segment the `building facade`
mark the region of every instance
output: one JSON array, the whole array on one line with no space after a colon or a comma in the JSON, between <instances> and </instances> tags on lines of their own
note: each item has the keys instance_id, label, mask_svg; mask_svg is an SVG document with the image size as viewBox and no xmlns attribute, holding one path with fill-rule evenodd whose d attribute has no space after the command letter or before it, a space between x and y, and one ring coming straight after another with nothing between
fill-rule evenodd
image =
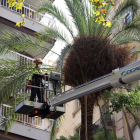
<instances>
[{"instance_id":1,"label":"building facade","mask_svg":"<svg viewBox=\"0 0 140 140\"><path fill-rule=\"evenodd\" d=\"M6 32L10 32L16 35L20 35L24 34L28 35L31 39L35 40L35 32L39 32L45 28L45 26L51 27L55 27L55 20L51 18L46 16L45 13L40 13L36 14L36 8L41 2L45 2L45 0L26 0L24 1L24 5L21 10L17 10L13 7L9 8L9 4L7 4L7 0L0 0L0 34L2 34ZM50 120L32 117L32 118L22 114L15 120L15 122L12 128L7 135L5 135L3 130L0 130L0 139L5 140L25 140L30 139L40 140L49 139L51 130L53 124L53 120ZM43 59L49 51L31 49L30 50L26 50L18 51L14 50L12 51L8 51L6 54L0 55L0 60L7 59L13 59L11 60L21 61L28 64L32 64L35 59L37 58L41 58ZM0 116L1 119L5 117L6 111L11 108L11 107L5 104L1 105ZM21 14L25 14L25 18L26 24L25 24L20 28L15 26L17 22L23 21L22 20ZM46 50L50 50L54 45L55 41L52 40L45 43ZM54 1L55 0L51 0L53 4Z\"/></svg>"}]
</instances>

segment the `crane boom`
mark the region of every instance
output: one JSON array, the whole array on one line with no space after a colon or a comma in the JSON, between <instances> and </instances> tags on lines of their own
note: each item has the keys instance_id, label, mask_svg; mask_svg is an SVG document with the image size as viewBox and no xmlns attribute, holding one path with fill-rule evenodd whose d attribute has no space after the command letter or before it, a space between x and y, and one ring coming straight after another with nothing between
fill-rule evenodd
<instances>
[{"instance_id":1,"label":"crane boom","mask_svg":"<svg viewBox=\"0 0 140 140\"><path fill-rule=\"evenodd\" d=\"M59 106L61 105L72 100L82 97L86 95L100 91L110 87L119 87L123 85L140 79L140 61L137 62L132 64L124 67L113 70L112 72L108 74L88 82L78 86L66 91L61 93L61 92L61 91L58 89L62 87L60 86L58 81L61 80L60 75L60 74L55 73L51 73L48 79L48 87L46 89L46 84L45 87L40 87L32 85L28 85L37 89L38 88L43 88L45 92L48 91L53 91L50 85L51 84L52 85L53 80L57 80L56 86L53 85L54 93L59 93L61 94L56 95L53 97L48 99L47 102L41 103L43 102L37 102L25 100L25 97L24 99L19 105L15 107L15 112L18 113L23 114L30 115L30 117L38 116L42 118L42 119L45 118L56 119L65 113L65 107ZM44 81L46 81L46 76L44 76ZM26 94L24 89L24 98ZM16 97L15 99L15 105L16 103ZM43 74L39 74L37 75L41 75ZM45 98L46 100L46 96L44 96ZM50 81L49 79L51 78L51 79Z\"/></svg>"},{"instance_id":2,"label":"crane boom","mask_svg":"<svg viewBox=\"0 0 140 140\"><path fill-rule=\"evenodd\" d=\"M48 99L48 101L47 101L50 106L57 106L65 103L70 101L84 96L89 94L94 93L101 90L111 87L119 87L123 85L140 79L140 61L137 62L132 64L131 64L122 68L119 68L112 71L112 73L110 73L101 77L98 78L86 83L71 89L67 91L61 93L53 97Z\"/></svg>"}]
</instances>

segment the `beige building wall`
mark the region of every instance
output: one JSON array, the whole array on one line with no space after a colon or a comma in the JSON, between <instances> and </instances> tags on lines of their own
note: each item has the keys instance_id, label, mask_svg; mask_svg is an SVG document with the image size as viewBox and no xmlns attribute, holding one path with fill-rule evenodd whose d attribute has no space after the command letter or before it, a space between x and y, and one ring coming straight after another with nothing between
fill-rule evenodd
<instances>
[{"instance_id":1,"label":"beige building wall","mask_svg":"<svg viewBox=\"0 0 140 140\"><path fill-rule=\"evenodd\" d=\"M66 112L62 118L61 123L60 121L56 136L58 139L61 136L69 137L67 136L72 135L74 135L75 134L77 129L80 127L81 123L81 113L80 109L81 109L79 100L77 99L78 100L71 101L65 104L66 110ZM71 87L66 86L66 90L70 89Z\"/></svg>"},{"instance_id":2,"label":"beige building wall","mask_svg":"<svg viewBox=\"0 0 140 140\"><path fill-rule=\"evenodd\" d=\"M70 135L74 135L76 133L76 129L80 126L81 118L81 114L80 110L77 110L77 113L73 114L74 112L74 101L72 101L66 104L66 111L65 115L61 121L61 123L58 129L57 138L60 138L58 137L63 136L68 137Z\"/></svg>"}]
</instances>

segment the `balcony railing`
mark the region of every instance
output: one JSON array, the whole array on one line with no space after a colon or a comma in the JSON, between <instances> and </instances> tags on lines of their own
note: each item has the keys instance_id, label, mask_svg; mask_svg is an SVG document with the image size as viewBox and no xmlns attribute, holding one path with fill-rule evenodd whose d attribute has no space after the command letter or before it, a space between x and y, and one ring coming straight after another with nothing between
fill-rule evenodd
<instances>
[{"instance_id":1,"label":"balcony railing","mask_svg":"<svg viewBox=\"0 0 140 140\"><path fill-rule=\"evenodd\" d=\"M28 4L24 3L24 7L23 5L22 10L16 10L15 5L14 7L10 7L9 9L9 4L6 2L9 0L0 0L0 6L4 6L3 7L12 11L16 13L22 15L20 14L25 14L25 17L29 19L37 22L43 25L50 27L55 27L55 20L45 15L40 13L36 13L36 11L32 9L36 9L36 8Z\"/></svg>"},{"instance_id":2,"label":"balcony railing","mask_svg":"<svg viewBox=\"0 0 140 140\"><path fill-rule=\"evenodd\" d=\"M33 64L33 62L35 59L29 57L21 54L14 51L9 51L5 54L0 56L0 59L5 59L6 58L11 59L16 61L20 61L24 63L25 64Z\"/></svg>"},{"instance_id":3,"label":"balcony railing","mask_svg":"<svg viewBox=\"0 0 140 140\"><path fill-rule=\"evenodd\" d=\"M32 127L40 129L47 131L48 131L50 132L52 128L53 121L49 121L46 119L41 119L40 117L36 118L34 117L30 117L27 115L19 114L21 115L17 115L16 121L18 122L16 123L19 123ZM10 111L11 106L4 104L2 105L1 106L0 113L0 117L3 118L3 117L7 116L7 111Z\"/></svg>"},{"instance_id":4,"label":"balcony railing","mask_svg":"<svg viewBox=\"0 0 140 140\"><path fill-rule=\"evenodd\" d=\"M107 127L110 128L110 127L114 127L115 125L115 116L113 115L111 115L111 117L107 114L108 115L104 115L104 117L103 117ZM96 133L96 132L99 128L103 127L101 119L98 120L94 123L92 128L94 133ZM113 125L112 126L112 124L113 124Z\"/></svg>"}]
</instances>

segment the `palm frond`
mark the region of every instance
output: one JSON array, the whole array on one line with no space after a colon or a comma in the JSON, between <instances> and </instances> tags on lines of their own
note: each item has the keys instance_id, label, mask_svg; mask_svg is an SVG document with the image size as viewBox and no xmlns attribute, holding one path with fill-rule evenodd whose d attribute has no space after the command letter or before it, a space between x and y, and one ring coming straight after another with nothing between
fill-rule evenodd
<instances>
[{"instance_id":1,"label":"palm frond","mask_svg":"<svg viewBox=\"0 0 140 140\"><path fill-rule=\"evenodd\" d=\"M62 122L61 124L62 121L65 117L65 115L62 115L62 116L53 121L53 125L50 136L50 140L54 140L56 136L56 132L58 127L61 127Z\"/></svg>"},{"instance_id":2,"label":"palm frond","mask_svg":"<svg viewBox=\"0 0 140 140\"><path fill-rule=\"evenodd\" d=\"M62 49L61 54L59 58L60 58L56 63L56 68L55 66L56 70L57 71L62 73L62 70L64 62L68 53L72 50L70 45L67 45Z\"/></svg>"},{"instance_id":3,"label":"palm frond","mask_svg":"<svg viewBox=\"0 0 140 140\"><path fill-rule=\"evenodd\" d=\"M17 119L18 118L19 118L21 114L15 113L15 102L14 98L11 102L10 106L8 106L6 110L5 108L3 111L3 113L0 120L0 128L6 132L4 133L8 133L8 132L12 127L16 121ZM17 98L16 103L18 104L23 101L24 96L22 95L21 95ZM2 110L4 106L2 104L1 106Z\"/></svg>"},{"instance_id":4,"label":"palm frond","mask_svg":"<svg viewBox=\"0 0 140 140\"><path fill-rule=\"evenodd\" d=\"M53 123L53 125L50 136L50 140L54 140L56 135L56 130L57 120L54 120Z\"/></svg>"},{"instance_id":5,"label":"palm frond","mask_svg":"<svg viewBox=\"0 0 140 140\"><path fill-rule=\"evenodd\" d=\"M116 43L120 45L131 43L134 41L135 43L135 41L140 42L140 39L138 37L134 36L131 34L127 34L122 32L122 33L118 35L114 38L115 39L111 41L114 43Z\"/></svg>"},{"instance_id":6,"label":"palm frond","mask_svg":"<svg viewBox=\"0 0 140 140\"><path fill-rule=\"evenodd\" d=\"M72 29L72 25L71 25L69 20L67 19L65 14L64 13L64 12L59 9L54 5L51 5L53 4L49 1L45 1L47 2L41 4L38 9L37 12L46 12L51 15L55 18L63 25L67 28L64 29L68 30L72 38L73 37L74 39L74 34Z\"/></svg>"},{"instance_id":7,"label":"palm frond","mask_svg":"<svg viewBox=\"0 0 140 140\"><path fill-rule=\"evenodd\" d=\"M31 72L23 72L25 73L21 73L16 76L11 78L12 77L8 78L3 78L3 82L2 80L3 83L1 87L0 88L0 94L1 92L0 97L0 103L1 103L6 100L7 100L12 93L12 95L14 94L16 89L21 89L21 85L22 87L24 83L24 79L29 76L27 75Z\"/></svg>"},{"instance_id":8,"label":"palm frond","mask_svg":"<svg viewBox=\"0 0 140 140\"><path fill-rule=\"evenodd\" d=\"M65 0L65 2L67 6L70 13L71 18L72 16L73 22L74 24L76 29L78 30L78 34L80 35L87 34L88 32L87 27L87 23L86 23L87 21L85 15L86 17L86 7L83 7L83 5L85 5L84 1L82 1L82 0L78 2L77 0L76 1L72 0L73 1L69 0Z\"/></svg>"},{"instance_id":9,"label":"palm frond","mask_svg":"<svg viewBox=\"0 0 140 140\"><path fill-rule=\"evenodd\" d=\"M45 29L39 32L40 34L38 38L42 40L43 40L49 37L50 39L50 37L54 39L55 40L60 40L66 43L66 44L70 44L70 40L68 36L64 30L59 28L59 27L54 28L56 29L52 28L48 28L46 27Z\"/></svg>"},{"instance_id":10,"label":"palm frond","mask_svg":"<svg viewBox=\"0 0 140 140\"><path fill-rule=\"evenodd\" d=\"M10 95L14 95L14 94L16 90L17 89L21 89L21 88L24 84L24 79L29 76L27 75L30 74L31 70L30 69L29 71L30 67L27 67L27 65L20 62L13 61L11 60L7 60L9 61L3 60L5 61L0 61L0 72L1 70L0 76L1 80L0 81L0 103L2 103L8 99Z\"/></svg>"},{"instance_id":11,"label":"palm frond","mask_svg":"<svg viewBox=\"0 0 140 140\"><path fill-rule=\"evenodd\" d=\"M108 20L111 10L111 3L108 3L106 7L106 10L107 12L105 16L105 20Z\"/></svg>"},{"instance_id":12,"label":"palm frond","mask_svg":"<svg viewBox=\"0 0 140 140\"><path fill-rule=\"evenodd\" d=\"M90 4L88 0L84 1L86 0L73 0L71 4L72 4L71 10L72 8L73 10L76 9L77 14L73 12L75 11L71 11L71 15L73 18L76 24L79 29L81 28L81 24L79 22L81 21L83 28L83 32L81 29L79 33L80 35L85 34L89 35L89 25L88 25L89 23L88 18L89 18L91 14L90 7L87 6ZM67 1L70 1L68 0L64 1L67 3ZM92 12L93 14L93 9ZM70 6L69 7L70 9Z\"/></svg>"},{"instance_id":13,"label":"palm frond","mask_svg":"<svg viewBox=\"0 0 140 140\"><path fill-rule=\"evenodd\" d=\"M136 16L134 20L129 22L127 25L123 25L118 32L114 34L112 39L111 39L113 43L124 44L131 43L129 42L135 41L140 42L140 37L139 39L140 31L140 26L139 28L140 21L140 17L138 16Z\"/></svg>"},{"instance_id":14,"label":"palm frond","mask_svg":"<svg viewBox=\"0 0 140 140\"><path fill-rule=\"evenodd\" d=\"M10 128L11 128L13 123L12 122L11 120L12 118L8 116L4 116L6 117L2 117L0 122L0 126L1 130L4 130L5 132L6 134Z\"/></svg>"},{"instance_id":15,"label":"palm frond","mask_svg":"<svg viewBox=\"0 0 140 140\"><path fill-rule=\"evenodd\" d=\"M47 53L52 50L48 47L46 47L46 42L45 42L46 40L43 41L41 40L37 37L32 37L26 34L20 32L20 33L15 34L12 32L8 30L7 31L3 33L5 34L0 34L0 55L5 54L8 50L12 50L16 51L15 50L20 53L21 52L27 52L31 50L35 50L37 51L35 52L42 51L47 54ZM58 53L51 51L56 54Z\"/></svg>"},{"instance_id":16,"label":"palm frond","mask_svg":"<svg viewBox=\"0 0 140 140\"><path fill-rule=\"evenodd\" d=\"M121 0L117 9L114 16L113 15L113 20L116 20L117 18L117 20L122 18L124 16L129 12L133 12L135 16L135 14L139 11L138 10L140 7L139 8L139 4L138 0Z\"/></svg>"},{"instance_id":17,"label":"palm frond","mask_svg":"<svg viewBox=\"0 0 140 140\"><path fill-rule=\"evenodd\" d=\"M114 28L115 29L118 25L119 27L119 23L115 21L114 20L111 24L111 27L106 27L104 33L103 31L103 36L108 36L112 34Z\"/></svg>"},{"instance_id":18,"label":"palm frond","mask_svg":"<svg viewBox=\"0 0 140 140\"><path fill-rule=\"evenodd\" d=\"M127 107L126 108L126 109L133 117L137 124L140 130L140 120L136 114L134 114L132 110Z\"/></svg>"},{"instance_id":19,"label":"palm frond","mask_svg":"<svg viewBox=\"0 0 140 140\"><path fill-rule=\"evenodd\" d=\"M111 140L109 134L109 130L108 130L105 122L103 113L101 108L99 104L100 116L101 122L103 126L104 131L106 139L107 140Z\"/></svg>"}]
</instances>

